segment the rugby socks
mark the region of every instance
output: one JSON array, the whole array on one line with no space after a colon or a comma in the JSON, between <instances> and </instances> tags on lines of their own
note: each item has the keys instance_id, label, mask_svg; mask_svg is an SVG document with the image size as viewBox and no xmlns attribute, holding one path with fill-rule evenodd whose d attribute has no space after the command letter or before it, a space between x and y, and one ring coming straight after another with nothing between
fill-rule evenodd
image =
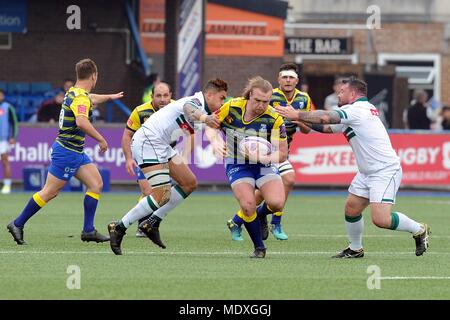
<instances>
[{"instance_id":1,"label":"rugby socks","mask_svg":"<svg viewBox=\"0 0 450 320\"><path fill-rule=\"evenodd\" d=\"M267 205L265 201L261 204L261 205L257 207L256 212L257 210L257 214L260 218L262 216L266 216L270 214L273 214L273 212L269 206Z\"/></svg>"},{"instance_id":2,"label":"rugby socks","mask_svg":"<svg viewBox=\"0 0 450 320\"><path fill-rule=\"evenodd\" d=\"M148 219L148 217L149 219L151 215L148 215L138 220L138 222L139 224ZM142 194L141 195L138 200L138 202L142 200L145 196Z\"/></svg>"},{"instance_id":3,"label":"rugby socks","mask_svg":"<svg viewBox=\"0 0 450 320\"><path fill-rule=\"evenodd\" d=\"M234 216L232 219L233 223L239 227L241 227L244 222L244 216L241 210L239 210Z\"/></svg>"},{"instance_id":4,"label":"rugby socks","mask_svg":"<svg viewBox=\"0 0 450 320\"><path fill-rule=\"evenodd\" d=\"M23 228L26 222L36 213L43 207L46 205L46 202L40 197L38 193L35 193L29 201L25 208L24 208L22 212L14 221L14 225L19 228Z\"/></svg>"},{"instance_id":5,"label":"rugby socks","mask_svg":"<svg viewBox=\"0 0 450 320\"><path fill-rule=\"evenodd\" d=\"M12 180L10 179L4 179L4 186L11 187Z\"/></svg>"},{"instance_id":6,"label":"rugby socks","mask_svg":"<svg viewBox=\"0 0 450 320\"><path fill-rule=\"evenodd\" d=\"M96 193L90 192L86 192L84 200L84 221L83 232L90 232L94 231L94 222L95 214L98 202L100 198L100 195Z\"/></svg>"},{"instance_id":7,"label":"rugby socks","mask_svg":"<svg viewBox=\"0 0 450 320\"><path fill-rule=\"evenodd\" d=\"M136 221L150 214L159 209L158 201L155 201L151 195L149 195L139 201L137 205L128 212L117 224L119 230L124 231Z\"/></svg>"},{"instance_id":8,"label":"rugby socks","mask_svg":"<svg viewBox=\"0 0 450 320\"><path fill-rule=\"evenodd\" d=\"M352 250L356 251L361 249L362 247L362 239L364 227L364 220L362 214L358 216L354 217L345 215L345 224L347 229L347 233L350 244L349 246L351 250Z\"/></svg>"},{"instance_id":9,"label":"rugby socks","mask_svg":"<svg viewBox=\"0 0 450 320\"><path fill-rule=\"evenodd\" d=\"M283 212L279 211L278 212L274 212L271 220L271 224L273 224L277 225L281 223L281 219Z\"/></svg>"},{"instance_id":10,"label":"rugby socks","mask_svg":"<svg viewBox=\"0 0 450 320\"><path fill-rule=\"evenodd\" d=\"M409 232L413 234L416 234L422 231L422 227L421 224L411 219L402 213L398 212L392 212L391 215L391 224L390 229L393 230L401 231L405 231Z\"/></svg>"},{"instance_id":11,"label":"rugby socks","mask_svg":"<svg viewBox=\"0 0 450 320\"><path fill-rule=\"evenodd\" d=\"M166 217L167 214L177 206L185 199L190 195L186 193L185 193L179 185L174 185L171 189L171 194L169 202L168 202L160 208L159 209L155 211L153 215L159 217L161 221L162 220Z\"/></svg>"},{"instance_id":12,"label":"rugby socks","mask_svg":"<svg viewBox=\"0 0 450 320\"><path fill-rule=\"evenodd\" d=\"M244 224L250 237L251 238L255 248L265 248L262 238L260 226L260 221L257 217L257 213L255 211L254 213L251 217L244 216L243 221L244 219Z\"/></svg>"}]
</instances>

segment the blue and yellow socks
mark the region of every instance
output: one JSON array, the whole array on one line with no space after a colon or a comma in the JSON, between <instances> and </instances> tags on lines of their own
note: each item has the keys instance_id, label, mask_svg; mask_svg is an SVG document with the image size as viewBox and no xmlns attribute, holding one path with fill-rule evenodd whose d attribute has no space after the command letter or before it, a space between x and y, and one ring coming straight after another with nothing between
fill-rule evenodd
<instances>
[{"instance_id":1,"label":"blue and yellow socks","mask_svg":"<svg viewBox=\"0 0 450 320\"><path fill-rule=\"evenodd\" d=\"M22 212L14 221L14 225L19 228L23 228L27 221L36 213L43 207L46 205L46 202L42 199L38 193L35 193L29 201L25 208L24 208Z\"/></svg>"}]
</instances>

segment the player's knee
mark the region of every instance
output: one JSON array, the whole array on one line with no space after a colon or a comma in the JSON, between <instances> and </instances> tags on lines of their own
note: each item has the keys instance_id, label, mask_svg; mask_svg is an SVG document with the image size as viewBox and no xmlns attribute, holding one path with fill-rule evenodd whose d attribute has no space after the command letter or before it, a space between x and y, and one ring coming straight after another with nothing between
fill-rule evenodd
<instances>
[{"instance_id":1,"label":"player's knee","mask_svg":"<svg viewBox=\"0 0 450 320\"><path fill-rule=\"evenodd\" d=\"M282 180L285 187L286 188L288 188L288 190L291 190L293 187L295 183L295 175L290 173L289 173L282 176Z\"/></svg>"},{"instance_id":2,"label":"player's knee","mask_svg":"<svg viewBox=\"0 0 450 320\"><path fill-rule=\"evenodd\" d=\"M273 212L278 212L283 211L284 203L284 199L276 199L278 200L273 200L269 202L267 202L267 204Z\"/></svg>"},{"instance_id":3,"label":"player's knee","mask_svg":"<svg viewBox=\"0 0 450 320\"><path fill-rule=\"evenodd\" d=\"M358 208L351 203L349 202L348 201L345 205L345 214L348 216L355 216L360 214L362 212L359 212L359 208Z\"/></svg>"},{"instance_id":4,"label":"player's knee","mask_svg":"<svg viewBox=\"0 0 450 320\"><path fill-rule=\"evenodd\" d=\"M241 201L240 206L241 204L242 213L246 216L250 217L251 216L255 213L256 209L256 205L254 201Z\"/></svg>"},{"instance_id":5,"label":"player's knee","mask_svg":"<svg viewBox=\"0 0 450 320\"><path fill-rule=\"evenodd\" d=\"M100 194L102 192L103 188L103 181L100 179L94 182L89 186L88 187L89 190L95 193Z\"/></svg>"},{"instance_id":6,"label":"player's knee","mask_svg":"<svg viewBox=\"0 0 450 320\"><path fill-rule=\"evenodd\" d=\"M141 191L144 196L149 196L152 192L152 188L149 186L144 186L146 187L141 187Z\"/></svg>"},{"instance_id":7,"label":"player's knee","mask_svg":"<svg viewBox=\"0 0 450 320\"><path fill-rule=\"evenodd\" d=\"M161 189L161 196L159 200L158 199L158 203L160 207L166 204L170 199L171 192L170 187L168 184L167 186L163 186Z\"/></svg>"}]
</instances>

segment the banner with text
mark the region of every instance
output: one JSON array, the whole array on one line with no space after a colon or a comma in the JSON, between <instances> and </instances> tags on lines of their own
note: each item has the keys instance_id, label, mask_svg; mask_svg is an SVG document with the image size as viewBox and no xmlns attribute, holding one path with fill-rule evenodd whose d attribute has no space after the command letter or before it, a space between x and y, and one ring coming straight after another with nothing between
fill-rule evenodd
<instances>
[{"instance_id":1,"label":"banner with text","mask_svg":"<svg viewBox=\"0 0 450 320\"><path fill-rule=\"evenodd\" d=\"M296 182L300 184L323 185L349 185L357 170L356 161L350 146L342 134L332 134L328 135L316 134L302 135L298 134L291 145L290 160L296 170ZM413 186L450 185L450 134L437 134L391 133L390 137L394 148L400 158L403 171L402 186Z\"/></svg>"},{"instance_id":2,"label":"banner with text","mask_svg":"<svg viewBox=\"0 0 450 320\"><path fill-rule=\"evenodd\" d=\"M343 135L339 134L326 135L313 133L308 135L297 134L292 143L290 153L290 160L296 170L296 183L300 185L349 185L357 170L356 163L351 149ZM450 185L450 134L434 134L390 133L393 146L400 158L403 170L403 177L402 186L435 186ZM22 171L25 167L34 166L48 166L50 162L50 150L58 131L57 127L49 128L21 127L16 145L12 149L9 156L12 168L13 179L22 179ZM95 141L87 137L85 151L98 166L109 170L113 181L132 181L136 178L127 174L124 166L125 160L121 146L123 128L98 128L99 132L107 138L109 149L104 155L100 153ZM212 149L203 132L199 131L195 136L195 145L190 161L190 167L200 183L227 183L223 161L215 157ZM184 142L180 141L176 148L181 149ZM0 176L4 175L0 166Z\"/></svg>"}]
</instances>

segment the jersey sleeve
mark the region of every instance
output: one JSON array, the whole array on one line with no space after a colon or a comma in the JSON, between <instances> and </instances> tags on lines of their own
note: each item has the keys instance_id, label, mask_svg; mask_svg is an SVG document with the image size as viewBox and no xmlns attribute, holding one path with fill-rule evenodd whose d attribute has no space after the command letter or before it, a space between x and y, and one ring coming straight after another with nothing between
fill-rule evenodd
<instances>
[{"instance_id":1,"label":"jersey sleeve","mask_svg":"<svg viewBox=\"0 0 450 320\"><path fill-rule=\"evenodd\" d=\"M229 114L230 109L231 101L228 102L224 104L224 105L215 112L218 116L219 117L219 121L222 123Z\"/></svg>"},{"instance_id":2,"label":"jersey sleeve","mask_svg":"<svg viewBox=\"0 0 450 320\"><path fill-rule=\"evenodd\" d=\"M135 108L131 114L127 121L126 128L134 132L138 130L141 126L142 125L140 119L137 108Z\"/></svg>"},{"instance_id":3,"label":"jersey sleeve","mask_svg":"<svg viewBox=\"0 0 450 320\"><path fill-rule=\"evenodd\" d=\"M89 117L89 112L91 107L91 103L89 98L88 97L83 95L80 95L75 97L71 105L70 104L70 108L73 112L75 117L80 116Z\"/></svg>"},{"instance_id":4,"label":"jersey sleeve","mask_svg":"<svg viewBox=\"0 0 450 320\"><path fill-rule=\"evenodd\" d=\"M203 107L201 100L194 96L189 99L185 101L185 104L188 104L192 106L198 110L201 110L206 111L204 105Z\"/></svg>"},{"instance_id":5,"label":"jersey sleeve","mask_svg":"<svg viewBox=\"0 0 450 320\"><path fill-rule=\"evenodd\" d=\"M359 123L361 119L362 114L361 113L362 110L355 106L351 105L347 105L335 110L339 115L342 124L352 124Z\"/></svg>"},{"instance_id":6,"label":"jersey sleeve","mask_svg":"<svg viewBox=\"0 0 450 320\"><path fill-rule=\"evenodd\" d=\"M271 136L271 142L276 141L283 141L287 139L287 137L286 128L282 117L280 116L278 116L275 121L274 125L272 129Z\"/></svg>"}]
</instances>

